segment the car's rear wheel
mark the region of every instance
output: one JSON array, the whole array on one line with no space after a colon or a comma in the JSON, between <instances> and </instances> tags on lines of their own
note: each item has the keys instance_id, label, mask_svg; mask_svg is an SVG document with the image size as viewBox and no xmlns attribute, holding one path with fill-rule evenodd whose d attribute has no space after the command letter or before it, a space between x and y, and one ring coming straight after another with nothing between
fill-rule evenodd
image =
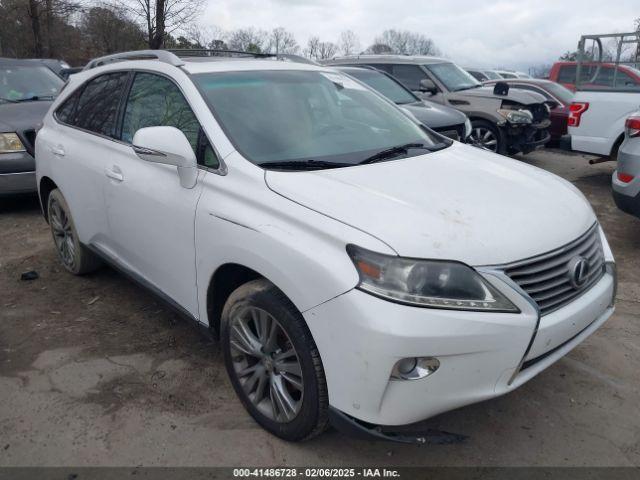
<instances>
[{"instance_id":1,"label":"car's rear wheel","mask_svg":"<svg viewBox=\"0 0 640 480\"><path fill-rule=\"evenodd\" d=\"M308 439L324 431L328 424L328 400L326 382L319 353L301 314L282 292L265 279L258 279L241 286L231 294L224 307L221 319L221 336L225 365L233 386L242 403L255 420L270 433L287 440L296 441Z\"/></svg>"},{"instance_id":2,"label":"car's rear wheel","mask_svg":"<svg viewBox=\"0 0 640 480\"><path fill-rule=\"evenodd\" d=\"M80 242L77 233L67 202L59 189L55 189L50 192L47 202L47 214L51 231L58 256L62 264L67 270L76 275L81 275L95 270L102 265L101 261Z\"/></svg>"},{"instance_id":3,"label":"car's rear wheel","mask_svg":"<svg viewBox=\"0 0 640 480\"><path fill-rule=\"evenodd\" d=\"M472 120L472 131L468 138L467 143L473 146L497 153L504 154L506 151L506 145L502 135L498 127L487 121L483 120Z\"/></svg>"}]
</instances>

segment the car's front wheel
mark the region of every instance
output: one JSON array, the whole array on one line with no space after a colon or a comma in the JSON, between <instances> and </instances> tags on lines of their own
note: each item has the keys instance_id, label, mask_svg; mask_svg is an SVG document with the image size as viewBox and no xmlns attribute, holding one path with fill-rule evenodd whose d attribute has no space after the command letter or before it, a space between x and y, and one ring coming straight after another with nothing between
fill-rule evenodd
<instances>
[{"instance_id":1,"label":"car's front wheel","mask_svg":"<svg viewBox=\"0 0 640 480\"><path fill-rule=\"evenodd\" d=\"M318 349L301 314L284 294L266 279L258 279L241 286L231 294L224 307L221 319L221 336L225 365L235 391L250 414L265 429L275 435L289 441L298 441L308 439L324 431L328 424L328 397L325 377Z\"/></svg>"},{"instance_id":2,"label":"car's front wheel","mask_svg":"<svg viewBox=\"0 0 640 480\"><path fill-rule=\"evenodd\" d=\"M47 215L51 231L58 256L62 264L67 270L76 275L81 275L95 270L102 265L101 261L79 241L78 235L67 202L59 189L55 189L51 191L47 200Z\"/></svg>"},{"instance_id":3,"label":"car's front wheel","mask_svg":"<svg viewBox=\"0 0 640 480\"><path fill-rule=\"evenodd\" d=\"M497 126L488 121L482 120L472 120L472 131L468 138L467 143L473 146L501 154L505 154L506 150L506 143L501 132Z\"/></svg>"}]
</instances>

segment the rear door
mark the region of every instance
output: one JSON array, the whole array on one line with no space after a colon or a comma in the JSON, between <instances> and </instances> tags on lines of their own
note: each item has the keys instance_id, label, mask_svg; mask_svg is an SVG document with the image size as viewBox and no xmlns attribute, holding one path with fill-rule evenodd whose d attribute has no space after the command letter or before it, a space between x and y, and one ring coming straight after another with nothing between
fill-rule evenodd
<instances>
[{"instance_id":1,"label":"rear door","mask_svg":"<svg viewBox=\"0 0 640 480\"><path fill-rule=\"evenodd\" d=\"M118 143L115 139L119 104L128 78L128 72L113 72L94 77L78 89L64 101L54 114L56 122L43 132L43 138L38 139L46 153L46 158L55 163L55 180L70 207L81 242L88 245L104 245L108 229L104 206L104 168L109 159L118 147Z\"/></svg>"},{"instance_id":2,"label":"rear door","mask_svg":"<svg viewBox=\"0 0 640 480\"><path fill-rule=\"evenodd\" d=\"M108 161L105 201L109 227L110 248L120 264L138 279L192 316L198 318L196 283L194 236L194 223L196 208L202 189L202 171L195 187L191 189L181 187L176 167L143 161L136 155L130 145L137 129L153 126L173 126L182 131L190 142L198 157L202 158L202 146L208 143L196 117L178 86L170 79L160 74L145 72L135 72L128 95L124 104L119 137L124 147Z\"/></svg>"}]
</instances>

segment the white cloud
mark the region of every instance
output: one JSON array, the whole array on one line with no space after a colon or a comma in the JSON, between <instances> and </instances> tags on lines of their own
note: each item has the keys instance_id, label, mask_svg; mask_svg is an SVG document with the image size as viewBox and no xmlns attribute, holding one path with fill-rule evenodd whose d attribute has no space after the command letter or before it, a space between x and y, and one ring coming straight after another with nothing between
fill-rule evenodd
<instances>
[{"instance_id":1,"label":"white cloud","mask_svg":"<svg viewBox=\"0 0 640 480\"><path fill-rule=\"evenodd\" d=\"M639 16L638 0L616 0L612 2L597 0L521 0L515 1L497 0L486 2L475 0L396 0L243 0L209 0L201 23L229 29L251 26L265 30L281 26L293 32L300 44L304 45L310 36L317 35L324 40L336 41L341 31L351 29L357 33L363 46L369 45L377 35L387 28L406 29L422 33L432 38L446 56L462 64L523 69L529 66L552 62L565 51L575 49L581 34L629 31L633 29L633 20Z\"/></svg>"}]
</instances>

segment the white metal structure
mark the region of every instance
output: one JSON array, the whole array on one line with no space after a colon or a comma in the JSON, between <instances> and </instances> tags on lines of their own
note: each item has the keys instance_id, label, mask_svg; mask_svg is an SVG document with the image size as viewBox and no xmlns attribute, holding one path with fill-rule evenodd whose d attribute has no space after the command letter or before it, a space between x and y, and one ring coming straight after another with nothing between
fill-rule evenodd
<instances>
[{"instance_id":1,"label":"white metal structure","mask_svg":"<svg viewBox=\"0 0 640 480\"><path fill-rule=\"evenodd\" d=\"M295 441L321 432L330 417L363 429L361 422L387 426L411 423L457 407L510 392L555 362L601 326L612 313L616 282L614 259L589 203L573 185L549 173L505 157L446 140L420 128L394 106L350 78L325 67L269 60L194 61L162 58L115 62L75 74L47 115L36 142L37 177L41 198L63 265L74 273L88 272L103 258L155 291L190 318L220 334L228 372L242 402L258 422L274 434ZM194 115L177 130L175 121L153 126L148 119L153 106L167 98L188 105L180 113ZM390 135L413 135L413 143L384 145ZM351 147L360 139L371 148L365 155ZM364 111L370 123L359 121Z\"/></svg>"}]
</instances>

